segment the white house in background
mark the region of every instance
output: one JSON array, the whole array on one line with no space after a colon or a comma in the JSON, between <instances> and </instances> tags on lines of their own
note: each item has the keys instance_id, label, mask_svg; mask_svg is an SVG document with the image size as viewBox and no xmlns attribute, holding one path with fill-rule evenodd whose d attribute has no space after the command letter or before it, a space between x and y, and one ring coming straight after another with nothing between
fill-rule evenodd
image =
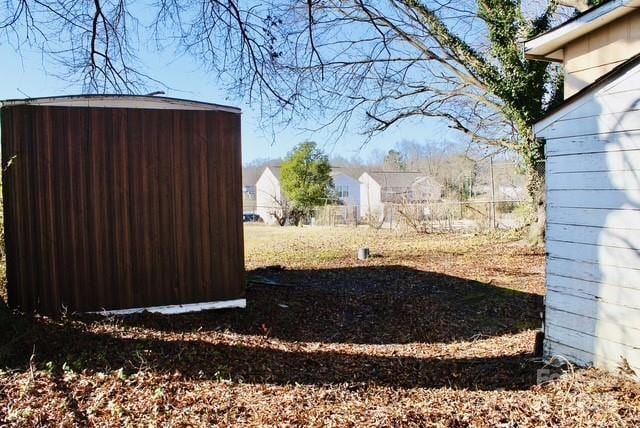
<instances>
[{"instance_id":1,"label":"white house in background","mask_svg":"<svg viewBox=\"0 0 640 428\"><path fill-rule=\"evenodd\" d=\"M256 190L256 208L255 212L263 219L266 224L276 224L276 215L282 215L284 206L286 205L286 200L282 191L280 183L280 167L276 166L267 166L264 170L256 182L255 188Z\"/></svg>"},{"instance_id":2,"label":"white house in background","mask_svg":"<svg viewBox=\"0 0 640 428\"><path fill-rule=\"evenodd\" d=\"M282 214L282 208L286 203L286 199L282 190L280 179L280 167L274 166L270 166L265 168L256 183L256 213L260 215L267 225L276 223L276 219L273 213ZM348 168L334 167L331 171L331 175L338 198L343 205L356 206L360 203L360 182L352 175L355 170Z\"/></svg>"},{"instance_id":3,"label":"white house in background","mask_svg":"<svg viewBox=\"0 0 640 428\"><path fill-rule=\"evenodd\" d=\"M437 200L441 199L442 191L442 186L433 179L419 172L388 172L365 172L359 177L360 187L360 210L361 216L370 216L379 217L383 215L386 204L395 203L416 203Z\"/></svg>"},{"instance_id":4,"label":"white house in background","mask_svg":"<svg viewBox=\"0 0 640 428\"><path fill-rule=\"evenodd\" d=\"M547 228L546 234L547 259L544 356L562 355L577 363L615 370L620 365L626 365L640 375L640 42L640 0L613 0L588 10L572 20L526 43L524 52L529 58L563 62L565 66L565 101L534 125L535 135L546 140Z\"/></svg>"},{"instance_id":5,"label":"white house in background","mask_svg":"<svg viewBox=\"0 0 640 428\"><path fill-rule=\"evenodd\" d=\"M354 170L349 168L333 167L331 173L336 193L336 195L342 204L348 206L356 206L360 204L360 183L356 177L359 176L354 174Z\"/></svg>"}]
</instances>

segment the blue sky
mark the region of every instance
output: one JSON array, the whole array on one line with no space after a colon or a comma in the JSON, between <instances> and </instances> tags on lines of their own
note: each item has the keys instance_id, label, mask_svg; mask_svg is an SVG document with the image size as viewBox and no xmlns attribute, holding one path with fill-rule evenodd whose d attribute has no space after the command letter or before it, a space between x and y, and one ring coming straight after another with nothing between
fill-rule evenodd
<instances>
[{"instance_id":1,"label":"blue sky","mask_svg":"<svg viewBox=\"0 0 640 428\"><path fill-rule=\"evenodd\" d=\"M445 123L434 119L416 120L412 122L404 122L399 126L373 138L368 144L361 148L366 138L359 133L360 124L355 122L350 125L350 130L338 139L327 131L313 133L290 126L286 128L276 127L262 127L258 105L249 105L247 101L227 96L215 75L206 72L188 57L174 58L170 54L162 57L154 54L145 54L139 59L145 71L171 89L158 86L157 90L165 90L166 96L239 106L243 111L243 162L250 162L256 159L283 157L295 144L308 139L318 142L327 153L347 158L358 157L364 160L369 160L392 148L400 140L410 140L434 143L459 140L460 136L448 128ZM3 40L0 45L1 68L0 73L0 99L48 96L82 93L81 83L65 81L55 76L55 65L36 50L23 46L19 54Z\"/></svg>"}]
</instances>

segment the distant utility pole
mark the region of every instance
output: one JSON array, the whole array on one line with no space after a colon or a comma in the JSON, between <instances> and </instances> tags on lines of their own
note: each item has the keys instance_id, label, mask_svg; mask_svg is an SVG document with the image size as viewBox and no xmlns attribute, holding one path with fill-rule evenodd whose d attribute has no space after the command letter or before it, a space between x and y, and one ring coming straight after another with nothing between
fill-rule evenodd
<instances>
[{"instance_id":1,"label":"distant utility pole","mask_svg":"<svg viewBox=\"0 0 640 428\"><path fill-rule=\"evenodd\" d=\"M491 195L491 218L492 228L495 229L496 227L496 218L495 195L494 178L493 159L493 155L489 156L490 162L490 173Z\"/></svg>"}]
</instances>

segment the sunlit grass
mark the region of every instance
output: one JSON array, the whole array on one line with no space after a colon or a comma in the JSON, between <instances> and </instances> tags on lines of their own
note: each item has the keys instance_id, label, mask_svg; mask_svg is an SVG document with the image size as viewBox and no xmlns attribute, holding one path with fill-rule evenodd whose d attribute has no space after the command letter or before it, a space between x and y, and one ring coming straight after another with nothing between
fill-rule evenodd
<instances>
[{"instance_id":1,"label":"sunlit grass","mask_svg":"<svg viewBox=\"0 0 640 428\"><path fill-rule=\"evenodd\" d=\"M520 237L515 233L471 234L422 234L364 227L285 227L258 225L245 225L244 232L246 265L249 270L256 267L278 264L294 267L313 267L318 263L353 260L361 247L368 247L374 258L381 257L386 258L386 263L404 261L436 254L442 255L451 254L456 255L473 254L478 248L487 245L516 241Z\"/></svg>"}]
</instances>

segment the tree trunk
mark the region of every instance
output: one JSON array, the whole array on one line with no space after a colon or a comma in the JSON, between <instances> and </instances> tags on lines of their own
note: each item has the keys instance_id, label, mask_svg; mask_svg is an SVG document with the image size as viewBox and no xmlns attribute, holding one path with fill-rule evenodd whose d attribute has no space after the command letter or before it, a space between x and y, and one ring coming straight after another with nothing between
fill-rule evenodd
<instances>
[{"instance_id":1,"label":"tree trunk","mask_svg":"<svg viewBox=\"0 0 640 428\"><path fill-rule=\"evenodd\" d=\"M280 215L276 212L271 213L275 218L278 225L282 227L286 225L287 220L287 216L286 211L281 215Z\"/></svg>"},{"instance_id":2,"label":"tree trunk","mask_svg":"<svg viewBox=\"0 0 640 428\"><path fill-rule=\"evenodd\" d=\"M545 180L544 177L544 162L538 162L536 168L530 168L528 172L529 181L527 186L532 202L532 214L529 226L528 236L527 240L533 245L543 245L545 240L546 216Z\"/></svg>"}]
</instances>

